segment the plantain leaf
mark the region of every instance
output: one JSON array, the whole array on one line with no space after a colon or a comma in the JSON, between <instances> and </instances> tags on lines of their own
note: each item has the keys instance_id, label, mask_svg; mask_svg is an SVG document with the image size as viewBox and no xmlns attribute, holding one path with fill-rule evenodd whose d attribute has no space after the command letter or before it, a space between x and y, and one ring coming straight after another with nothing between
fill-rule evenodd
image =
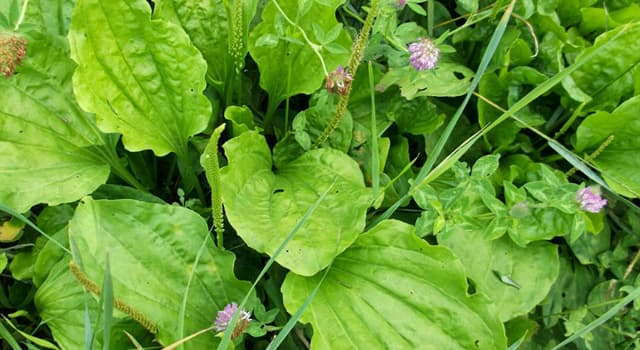
<instances>
[{"instance_id":1,"label":"plantain leaf","mask_svg":"<svg viewBox=\"0 0 640 350\"><path fill-rule=\"evenodd\" d=\"M329 265L332 259L350 245L364 228L366 211L370 198L357 163L343 153L332 149L315 149L273 171L271 155L265 138L254 131L247 131L224 144L228 165L222 169L222 194L228 220L243 240L253 249L272 255L291 230L324 191L335 182L334 188L293 238L285 250L275 259L279 264L301 275L312 275Z\"/></svg>"},{"instance_id":2,"label":"plantain leaf","mask_svg":"<svg viewBox=\"0 0 640 350\"><path fill-rule=\"evenodd\" d=\"M208 64L208 80L216 86L224 84L229 73L233 68L229 51L229 35L239 35L231 33L228 11L238 9L227 9L225 5L226 1L214 0L157 0L154 12L154 17L158 17L182 26L189 36L194 44L200 51ZM256 13L258 1L233 0L227 5L232 6L238 2L242 2L242 12L241 16L242 24L239 41L244 43L248 34L249 25ZM240 54L243 59L246 54L247 50L244 46Z\"/></svg>"},{"instance_id":3,"label":"plantain leaf","mask_svg":"<svg viewBox=\"0 0 640 350\"><path fill-rule=\"evenodd\" d=\"M150 149L159 157L175 151L181 158L186 159L188 137L205 130L211 113L210 103L202 93L205 87L206 64L183 30L176 25L157 19L150 19L150 6L143 0L121 1L78 0L73 12L69 37L72 58L79 64L73 79L75 93L83 109L96 113L98 125L104 132L122 133L124 146L131 151Z\"/></svg>"},{"instance_id":4,"label":"plantain leaf","mask_svg":"<svg viewBox=\"0 0 640 350\"><path fill-rule=\"evenodd\" d=\"M581 102L589 102L588 109L593 110L611 110L616 107L624 96L633 93L633 80L631 70L640 63L640 47L637 39L640 35L640 22L636 22L608 31L599 36L592 47L588 48L577 57L575 62L579 63L592 53L597 51L594 57L589 57L589 61L580 67L562 82L564 88L574 100ZM614 43L611 43L612 38L616 38Z\"/></svg>"},{"instance_id":5,"label":"plantain leaf","mask_svg":"<svg viewBox=\"0 0 640 350\"><path fill-rule=\"evenodd\" d=\"M53 266L49 276L36 292L34 299L35 304L40 316L48 326L54 339L61 349L86 349L84 336L85 326L85 302L88 308L91 324L97 324L100 311L100 306L97 300L87 293L69 270L68 265L71 257L67 256ZM119 318L113 320L110 335L110 345L112 349L125 349L130 347L130 341L122 331L125 330L133 335L144 344L151 344L152 336L140 325L131 319L119 314ZM102 348L102 331L99 336L94 340L94 349Z\"/></svg>"},{"instance_id":6,"label":"plantain leaf","mask_svg":"<svg viewBox=\"0 0 640 350\"><path fill-rule=\"evenodd\" d=\"M461 260L469 277L475 282L477 290L489 296L496 306L495 312L503 323L517 316L526 314L545 298L559 273L559 259L556 245L545 242L534 242L523 248L518 246L507 235L495 240L485 240L482 232L465 230L461 225L449 230L448 235L437 235L438 243L450 248Z\"/></svg>"},{"instance_id":7,"label":"plantain leaf","mask_svg":"<svg viewBox=\"0 0 640 350\"><path fill-rule=\"evenodd\" d=\"M600 111L590 115L581 123L577 130L576 137L576 151L590 153L599 148L612 135L612 140L592 162L601 170L604 178L609 186L622 195L634 198L640 197L640 178L637 171L640 167L640 160L637 155L640 150L640 120L637 115L640 108L640 96L636 96L621 104L611 113Z\"/></svg>"},{"instance_id":8,"label":"plantain leaf","mask_svg":"<svg viewBox=\"0 0 640 350\"><path fill-rule=\"evenodd\" d=\"M387 220L382 222L369 231L361 235L353 245L336 258L315 297L301 318L301 322L312 323L314 330L311 347L317 349L506 349L506 341L503 326L496 314L489 308L489 300L481 294L468 295L463 265L447 248L429 245L417 237L412 226L398 221ZM285 279L282 290L285 306L291 314L301 307L307 296L314 289L322 274L311 277L303 277L290 272Z\"/></svg>"},{"instance_id":9,"label":"plantain leaf","mask_svg":"<svg viewBox=\"0 0 640 350\"><path fill-rule=\"evenodd\" d=\"M91 192L107 180L115 154L113 143L98 131L91 115L80 110L73 97L71 79L74 66L68 56L66 43L60 39L38 34L34 34L28 37L27 55L17 74L9 78L0 79L0 161L0 201L19 212L24 212L39 202L53 205L74 201Z\"/></svg>"},{"instance_id":10,"label":"plantain leaf","mask_svg":"<svg viewBox=\"0 0 640 350\"><path fill-rule=\"evenodd\" d=\"M188 335L211 326L218 310L222 310L226 304L241 301L251 284L237 280L233 274L234 256L229 252L220 250L214 247L205 221L197 213L181 207L128 200L96 200L84 198L69 225L69 237L77 245L78 257L76 263L91 281L102 281L107 252L110 260L114 298L119 302L129 306L149 324L157 326L157 338L162 344L167 345L181 339L177 317L191 273L195 274L188 291L184 322L184 334ZM185 343L185 349L201 349L214 347L220 340L211 332ZM206 238L206 247L194 269L197 253ZM250 308L256 303L253 294L249 304Z\"/></svg>"}]
</instances>

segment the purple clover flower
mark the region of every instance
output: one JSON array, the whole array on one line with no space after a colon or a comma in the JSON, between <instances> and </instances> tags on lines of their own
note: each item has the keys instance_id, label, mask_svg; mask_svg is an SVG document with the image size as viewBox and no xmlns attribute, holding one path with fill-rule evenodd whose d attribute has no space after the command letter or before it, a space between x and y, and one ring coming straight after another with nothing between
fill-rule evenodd
<instances>
[{"instance_id":1,"label":"purple clover flower","mask_svg":"<svg viewBox=\"0 0 640 350\"><path fill-rule=\"evenodd\" d=\"M217 332L222 332L226 330L234 315L238 310L238 305L234 302L226 305L223 310L217 312L217 316L215 320L215 328ZM236 336L231 336L234 338L245 330L250 320L251 313L241 309L241 313L233 333Z\"/></svg>"},{"instance_id":2,"label":"purple clover flower","mask_svg":"<svg viewBox=\"0 0 640 350\"><path fill-rule=\"evenodd\" d=\"M406 4L406 0L397 0L397 6L400 8L404 7Z\"/></svg>"},{"instance_id":3,"label":"purple clover flower","mask_svg":"<svg viewBox=\"0 0 640 350\"><path fill-rule=\"evenodd\" d=\"M411 43L408 47L408 51L411 53L410 60L411 65L418 71L433 69L436 65L439 59L440 51L433 43L430 39L426 38L420 38L417 42Z\"/></svg>"},{"instance_id":4,"label":"purple clover flower","mask_svg":"<svg viewBox=\"0 0 640 350\"><path fill-rule=\"evenodd\" d=\"M585 188L578 191L576 195L576 199L582 209L589 212L593 213L597 213L601 211L603 207L607 204L607 200L602 197L599 190L589 186Z\"/></svg>"}]
</instances>

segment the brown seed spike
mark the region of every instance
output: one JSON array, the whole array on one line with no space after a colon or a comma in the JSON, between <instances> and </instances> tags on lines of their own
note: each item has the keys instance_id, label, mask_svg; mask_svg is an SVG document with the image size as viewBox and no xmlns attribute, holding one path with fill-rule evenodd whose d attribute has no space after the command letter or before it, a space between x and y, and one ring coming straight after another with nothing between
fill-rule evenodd
<instances>
[{"instance_id":1,"label":"brown seed spike","mask_svg":"<svg viewBox=\"0 0 640 350\"><path fill-rule=\"evenodd\" d=\"M6 34L0 33L0 73L9 79L15 72L16 68L22 64L22 60L26 57L27 42L26 39L10 34Z\"/></svg>"}]
</instances>

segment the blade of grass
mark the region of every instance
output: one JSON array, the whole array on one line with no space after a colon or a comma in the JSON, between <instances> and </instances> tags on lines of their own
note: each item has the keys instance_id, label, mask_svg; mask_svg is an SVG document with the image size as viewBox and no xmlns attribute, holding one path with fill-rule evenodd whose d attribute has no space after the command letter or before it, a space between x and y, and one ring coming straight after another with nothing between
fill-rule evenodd
<instances>
[{"instance_id":1,"label":"blade of grass","mask_svg":"<svg viewBox=\"0 0 640 350\"><path fill-rule=\"evenodd\" d=\"M305 300L301 307L295 313L288 321L278 334L271 342L265 350L274 350L278 348L289 334L295 326L297 322L315 297L316 294L326 277L331 268L332 264L330 264L325 270L320 280L313 290Z\"/></svg>"},{"instance_id":2,"label":"blade of grass","mask_svg":"<svg viewBox=\"0 0 640 350\"><path fill-rule=\"evenodd\" d=\"M463 101L441 135L428 158L418 174L415 180L413 188L422 183L433 168L440 155L454 128L464 111L481 79L496 51L505 31L513 9L516 0L512 0L506 9L491 38L467 93ZM411 196L411 190L400 198L389 208L368 226L371 227L388 218L398 209L402 202L406 201Z\"/></svg>"},{"instance_id":3,"label":"blade of grass","mask_svg":"<svg viewBox=\"0 0 640 350\"><path fill-rule=\"evenodd\" d=\"M371 108L371 147L372 151L371 153L372 175L372 191L373 193L372 198L375 200L378 194L380 178L380 167L378 142L377 124L375 102L375 85L372 64L370 60L368 63L368 71L370 88Z\"/></svg>"},{"instance_id":4,"label":"blade of grass","mask_svg":"<svg viewBox=\"0 0 640 350\"><path fill-rule=\"evenodd\" d=\"M135 339L135 337L125 330L122 330L134 346L136 350L144 350L140 343Z\"/></svg>"},{"instance_id":5,"label":"blade of grass","mask_svg":"<svg viewBox=\"0 0 640 350\"><path fill-rule=\"evenodd\" d=\"M56 240L44 232L26 217L20 213L17 212L3 203L0 202L0 210L9 214L19 219L29 226L36 230L40 234L69 254L71 254L71 251L65 247Z\"/></svg>"},{"instance_id":6,"label":"blade of grass","mask_svg":"<svg viewBox=\"0 0 640 350\"><path fill-rule=\"evenodd\" d=\"M1 321L0 324L0 338L5 340L10 347L14 350L21 350L21 348L17 341L15 339Z\"/></svg>"},{"instance_id":7,"label":"blade of grass","mask_svg":"<svg viewBox=\"0 0 640 350\"><path fill-rule=\"evenodd\" d=\"M465 154L472 145L485 134L507 119L509 118L539 97L547 92L570 74L587 62L601 50L606 48L628 29L628 25L613 36L607 44L605 44L583 57L583 59L562 70L552 77L532 90L494 121L475 133L459 146L425 177L421 179L417 178L412 190L423 184L434 180L448 169Z\"/></svg>"},{"instance_id":8,"label":"blade of grass","mask_svg":"<svg viewBox=\"0 0 640 350\"><path fill-rule=\"evenodd\" d=\"M282 252L298 230L306 223L308 219L317 208L334 186L335 184L335 179L334 182L327 188L307 211L303 217L298 221L296 225L277 249L265 265L258 276L256 278L253 284L238 307L238 310L242 310L246 304L252 291L254 290L257 284L275 261L278 255ZM231 341L231 335L239 318L240 312L236 312L229 324L217 349L220 350L225 350L228 348Z\"/></svg>"},{"instance_id":9,"label":"blade of grass","mask_svg":"<svg viewBox=\"0 0 640 350\"><path fill-rule=\"evenodd\" d=\"M89 308L88 303L88 299L89 297L85 290L84 297L84 304L85 308L84 313L84 330L85 346L85 350L93 350L93 342L94 336L92 328Z\"/></svg>"},{"instance_id":10,"label":"blade of grass","mask_svg":"<svg viewBox=\"0 0 640 350\"><path fill-rule=\"evenodd\" d=\"M17 332L26 339L43 348L55 350L60 350L57 346L50 342L46 340L38 338L22 331L15 326L6 316L2 315L3 318L6 323ZM2 324L0 321L0 327Z\"/></svg>"},{"instance_id":11,"label":"blade of grass","mask_svg":"<svg viewBox=\"0 0 640 350\"><path fill-rule=\"evenodd\" d=\"M205 250L207 241L210 239L210 235L208 233L204 239L199 249L194 262L190 273L188 282L186 286L181 305L178 317L178 338L183 340L184 336L184 321L186 313L186 309L188 301L188 297L191 284L194 278L198 263L201 257Z\"/></svg>"},{"instance_id":12,"label":"blade of grass","mask_svg":"<svg viewBox=\"0 0 640 350\"><path fill-rule=\"evenodd\" d=\"M585 335L600 326L605 323L612 318L624 307L631 302L640 297L640 287L637 287L628 295L605 313L587 325L571 336L567 338L559 344L555 346L552 350L556 350L561 348L569 344Z\"/></svg>"},{"instance_id":13,"label":"blade of grass","mask_svg":"<svg viewBox=\"0 0 640 350\"><path fill-rule=\"evenodd\" d=\"M101 296L102 300L102 307L104 316L103 319L103 350L109 350L112 321L114 302L113 287L111 277L110 267L109 260L109 256L107 253L105 264L104 279Z\"/></svg>"}]
</instances>

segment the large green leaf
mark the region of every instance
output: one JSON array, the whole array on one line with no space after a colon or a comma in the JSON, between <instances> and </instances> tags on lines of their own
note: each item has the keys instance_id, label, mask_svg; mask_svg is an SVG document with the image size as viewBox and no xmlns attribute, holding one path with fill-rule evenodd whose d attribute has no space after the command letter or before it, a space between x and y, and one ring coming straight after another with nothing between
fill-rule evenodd
<instances>
[{"instance_id":1,"label":"large green leaf","mask_svg":"<svg viewBox=\"0 0 640 350\"><path fill-rule=\"evenodd\" d=\"M617 106L623 96L633 92L633 85L631 69L640 63L640 46L637 39L640 35L640 22L635 22L604 33L597 38L593 46L586 50L576 58L576 62L580 62L584 58L598 49L598 53L561 83L573 99L582 102L590 102L591 109L603 109L610 110ZM615 35L619 35L613 44L609 43ZM606 44L607 48L601 49Z\"/></svg>"},{"instance_id":2,"label":"large green leaf","mask_svg":"<svg viewBox=\"0 0 640 350\"><path fill-rule=\"evenodd\" d=\"M362 236L348 249L336 258L316 296L302 316L300 321L312 323L314 330L311 347L317 349L506 349L506 342L503 326L496 314L490 309L488 299L480 294L468 295L463 265L447 248L430 245L416 237L412 226L398 221L384 221ZM308 278L288 273L282 288L284 302L288 311L293 313L300 307L321 278L320 274Z\"/></svg>"},{"instance_id":3,"label":"large green leaf","mask_svg":"<svg viewBox=\"0 0 640 350\"><path fill-rule=\"evenodd\" d=\"M224 144L229 166L222 169L222 194L229 222L248 245L258 251L272 254L321 194L333 185L333 189L293 238L285 250L275 259L279 264L301 275L312 275L326 267L335 256L347 248L364 228L366 212L370 198L357 163L343 153L332 149L315 149L273 171L271 153L264 137L253 131L248 131Z\"/></svg>"},{"instance_id":4,"label":"large green leaf","mask_svg":"<svg viewBox=\"0 0 640 350\"><path fill-rule=\"evenodd\" d=\"M217 312L230 302L242 300L249 287L249 283L237 280L233 274L234 257L231 253L215 248L211 239L205 237L209 234L206 222L196 213L182 207L127 200L94 200L86 197L78 207L69 225L69 235L79 254L77 264L91 281L100 285L103 280L105 260L108 254L112 276L114 297L135 310L157 326L157 337L161 343L166 345L192 333L211 326ZM201 349L213 347L219 341L211 332L187 343L184 349ZM188 292L183 332L178 327L183 296ZM194 263L205 238L207 242L194 272ZM191 275L195 272L193 278L187 291ZM250 305L255 304L252 298Z\"/></svg>"},{"instance_id":5,"label":"large green leaf","mask_svg":"<svg viewBox=\"0 0 640 350\"><path fill-rule=\"evenodd\" d=\"M40 30L48 32L55 35L66 36L68 29L72 11L74 6L74 0L29 0L25 20L26 23L36 25Z\"/></svg>"},{"instance_id":6,"label":"large green leaf","mask_svg":"<svg viewBox=\"0 0 640 350\"><path fill-rule=\"evenodd\" d=\"M216 85L225 83L229 71L233 69L229 48L230 23L227 9L225 5L228 1L212 0L158 0L154 11L154 15L182 26L189 35L194 44L201 52L208 64L208 76L210 81ZM246 43L249 25L256 13L258 1L233 0L229 5L233 6L236 2L241 1L242 5L242 27L240 31L240 38L235 39ZM243 61L247 51L244 46L239 53Z\"/></svg>"},{"instance_id":7,"label":"large green leaf","mask_svg":"<svg viewBox=\"0 0 640 350\"><path fill-rule=\"evenodd\" d=\"M34 34L28 40L27 56L17 74L7 79L3 75L0 85L0 201L19 212L24 212L37 203L57 204L74 201L91 192L106 181L110 171L109 158L115 155L115 151L96 128L92 116L81 111L74 99L71 86L71 77L74 67L73 63L67 56L68 48L62 40Z\"/></svg>"},{"instance_id":8,"label":"large green leaf","mask_svg":"<svg viewBox=\"0 0 640 350\"><path fill-rule=\"evenodd\" d=\"M517 246L507 235L492 241L484 239L482 231L468 231L459 226L449 231L447 235L438 235L438 242L443 245L449 247L461 260L465 267L467 275L475 282L477 290L489 296L496 306L495 311L503 322L520 315L525 315L544 299L558 275L559 269L558 251L555 245L545 242L539 242L531 243L524 248Z\"/></svg>"},{"instance_id":9,"label":"large green leaf","mask_svg":"<svg viewBox=\"0 0 640 350\"><path fill-rule=\"evenodd\" d=\"M637 175L640 168L640 159L637 154L640 150L640 118L637 117L640 110L640 95L626 101L611 113L601 111L588 116L580 125L577 131L576 149L578 152L593 151L602 145L610 136L614 137L612 142L592 161L602 172L604 178L610 186L620 194L631 197L640 197L640 176Z\"/></svg>"},{"instance_id":10,"label":"large green leaf","mask_svg":"<svg viewBox=\"0 0 640 350\"><path fill-rule=\"evenodd\" d=\"M68 266L70 257L68 256L53 266L49 276L36 292L34 301L40 316L50 329L54 339L62 349L85 349L85 319L86 313L85 306L86 304L92 328L99 322L100 306L97 300L87 293L69 270ZM125 330L131 334L140 342L144 344L150 343L151 338L144 328L129 318L116 318L112 323L110 342L110 349L123 349L131 347L131 342L122 330ZM95 338L93 349L102 349L102 336Z\"/></svg>"},{"instance_id":11,"label":"large green leaf","mask_svg":"<svg viewBox=\"0 0 640 350\"><path fill-rule=\"evenodd\" d=\"M143 0L117 1L79 0L74 9L69 36L72 58L79 63L73 81L76 95L81 106L86 110L96 113L98 125L103 131L121 133L124 145L131 151L150 149L159 157L173 151L185 157L188 137L204 130L210 117L211 105L202 93L205 87L206 64L183 30L176 25L156 19L150 20L150 6Z\"/></svg>"},{"instance_id":12,"label":"large green leaf","mask_svg":"<svg viewBox=\"0 0 640 350\"><path fill-rule=\"evenodd\" d=\"M325 77L320 60L309 45L304 41L301 31L287 22L278 10L274 2L268 2L262 14L262 22L253 29L249 37L249 52L258 65L260 72L260 86L268 92L272 100L278 102L289 96L301 93L309 94L320 88ZM346 31L340 28L335 15L336 8L342 4L344 0L311 0L307 1L287 0L279 0L278 4L288 18L304 30L307 36L314 44L321 45L320 50L328 70L333 70L339 65L346 66L349 58L351 41Z\"/></svg>"}]
</instances>

